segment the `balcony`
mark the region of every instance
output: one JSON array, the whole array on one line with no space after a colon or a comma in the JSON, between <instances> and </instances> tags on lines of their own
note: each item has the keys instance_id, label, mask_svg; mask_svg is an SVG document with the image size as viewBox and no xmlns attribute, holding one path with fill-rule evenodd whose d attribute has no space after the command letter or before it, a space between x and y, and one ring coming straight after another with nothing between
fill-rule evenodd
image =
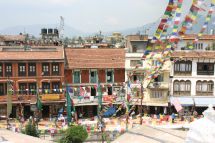
<instances>
[{"instance_id":1,"label":"balcony","mask_svg":"<svg viewBox=\"0 0 215 143\"><path fill-rule=\"evenodd\" d=\"M153 88L164 89L168 89L169 87L169 83L167 82L153 82L155 83L150 83L149 86L149 88Z\"/></svg>"},{"instance_id":2,"label":"balcony","mask_svg":"<svg viewBox=\"0 0 215 143\"><path fill-rule=\"evenodd\" d=\"M206 92L196 91L196 96L214 96L213 91L209 92Z\"/></svg>"},{"instance_id":3,"label":"balcony","mask_svg":"<svg viewBox=\"0 0 215 143\"><path fill-rule=\"evenodd\" d=\"M214 71L202 71L198 70L197 73L197 75L214 75Z\"/></svg>"},{"instance_id":4,"label":"balcony","mask_svg":"<svg viewBox=\"0 0 215 143\"><path fill-rule=\"evenodd\" d=\"M174 96L191 96L191 91L175 91L173 92Z\"/></svg>"},{"instance_id":5,"label":"balcony","mask_svg":"<svg viewBox=\"0 0 215 143\"><path fill-rule=\"evenodd\" d=\"M174 76L191 76L192 75L192 71L186 72L181 72L183 71L177 72L179 71L174 71Z\"/></svg>"}]
</instances>

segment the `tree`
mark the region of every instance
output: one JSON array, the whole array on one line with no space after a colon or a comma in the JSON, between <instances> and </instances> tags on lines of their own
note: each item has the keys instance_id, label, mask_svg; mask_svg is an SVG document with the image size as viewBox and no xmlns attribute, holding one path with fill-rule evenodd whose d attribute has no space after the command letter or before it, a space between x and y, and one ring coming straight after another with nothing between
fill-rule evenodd
<instances>
[{"instance_id":1,"label":"tree","mask_svg":"<svg viewBox=\"0 0 215 143\"><path fill-rule=\"evenodd\" d=\"M24 134L36 137L39 137L39 134L36 128L36 125L32 122L31 118L25 127L26 128L22 131Z\"/></svg>"},{"instance_id":2,"label":"tree","mask_svg":"<svg viewBox=\"0 0 215 143\"><path fill-rule=\"evenodd\" d=\"M68 128L65 132L63 136L60 140L59 143L81 143L85 141L87 139L88 135L87 131L86 130L83 126L75 125L76 126L72 126Z\"/></svg>"}]
</instances>

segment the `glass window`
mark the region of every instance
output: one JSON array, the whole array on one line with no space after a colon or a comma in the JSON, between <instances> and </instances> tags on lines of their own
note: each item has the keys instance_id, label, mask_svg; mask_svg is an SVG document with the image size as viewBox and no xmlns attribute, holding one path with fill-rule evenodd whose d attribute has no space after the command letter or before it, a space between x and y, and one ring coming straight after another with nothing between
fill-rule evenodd
<instances>
[{"instance_id":1,"label":"glass window","mask_svg":"<svg viewBox=\"0 0 215 143\"><path fill-rule=\"evenodd\" d=\"M50 93L50 83L46 82L43 82L42 85L42 92L46 94Z\"/></svg>"},{"instance_id":2,"label":"glass window","mask_svg":"<svg viewBox=\"0 0 215 143\"><path fill-rule=\"evenodd\" d=\"M131 67L142 66L142 61L140 60L132 60L131 59L130 64Z\"/></svg>"},{"instance_id":3,"label":"glass window","mask_svg":"<svg viewBox=\"0 0 215 143\"><path fill-rule=\"evenodd\" d=\"M19 94L23 94L26 95L27 93L27 89L26 91L27 87L27 83L19 83Z\"/></svg>"},{"instance_id":4,"label":"glass window","mask_svg":"<svg viewBox=\"0 0 215 143\"><path fill-rule=\"evenodd\" d=\"M97 71L90 71L90 82L93 83L97 83Z\"/></svg>"},{"instance_id":5,"label":"glass window","mask_svg":"<svg viewBox=\"0 0 215 143\"><path fill-rule=\"evenodd\" d=\"M36 83L29 83L29 93L32 95L36 94L37 90L37 88Z\"/></svg>"},{"instance_id":6,"label":"glass window","mask_svg":"<svg viewBox=\"0 0 215 143\"><path fill-rule=\"evenodd\" d=\"M164 92L160 91L154 90L156 91L152 91L152 98L162 98L163 97L163 93Z\"/></svg>"},{"instance_id":7,"label":"glass window","mask_svg":"<svg viewBox=\"0 0 215 143\"><path fill-rule=\"evenodd\" d=\"M80 71L74 71L73 74L73 83L80 83Z\"/></svg>"},{"instance_id":8,"label":"glass window","mask_svg":"<svg viewBox=\"0 0 215 143\"><path fill-rule=\"evenodd\" d=\"M18 71L19 76L26 76L26 64L24 63L20 63L19 65L18 63L19 73Z\"/></svg>"},{"instance_id":9,"label":"glass window","mask_svg":"<svg viewBox=\"0 0 215 143\"><path fill-rule=\"evenodd\" d=\"M113 70L107 70L107 74L106 78L107 76L107 81L108 83L112 83L113 81Z\"/></svg>"},{"instance_id":10,"label":"glass window","mask_svg":"<svg viewBox=\"0 0 215 143\"><path fill-rule=\"evenodd\" d=\"M43 63L42 65L42 69L43 75L46 75L44 76L49 75L49 64L47 63Z\"/></svg>"},{"instance_id":11,"label":"glass window","mask_svg":"<svg viewBox=\"0 0 215 143\"><path fill-rule=\"evenodd\" d=\"M12 64L8 63L6 64L5 65L6 69L5 70L5 75L8 76L12 76Z\"/></svg>"},{"instance_id":12,"label":"glass window","mask_svg":"<svg viewBox=\"0 0 215 143\"><path fill-rule=\"evenodd\" d=\"M58 82L54 82L53 81L52 86L53 93L59 93L60 91L60 83Z\"/></svg>"},{"instance_id":13,"label":"glass window","mask_svg":"<svg viewBox=\"0 0 215 143\"><path fill-rule=\"evenodd\" d=\"M3 76L3 66L4 65L0 64L0 76Z\"/></svg>"},{"instance_id":14,"label":"glass window","mask_svg":"<svg viewBox=\"0 0 215 143\"><path fill-rule=\"evenodd\" d=\"M29 63L28 66L28 75L31 76L36 76L36 64L34 63Z\"/></svg>"},{"instance_id":15,"label":"glass window","mask_svg":"<svg viewBox=\"0 0 215 143\"><path fill-rule=\"evenodd\" d=\"M53 65L52 63L52 74L55 75L59 75L59 64L58 63L54 63Z\"/></svg>"}]
</instances>

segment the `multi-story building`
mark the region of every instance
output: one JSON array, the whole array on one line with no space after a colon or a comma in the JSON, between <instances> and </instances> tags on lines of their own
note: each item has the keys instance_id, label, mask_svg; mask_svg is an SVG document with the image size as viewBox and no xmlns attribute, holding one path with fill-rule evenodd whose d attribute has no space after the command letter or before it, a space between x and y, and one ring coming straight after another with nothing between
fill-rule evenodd
<instances>
[{"instance_id":1,"label":"multi-story building","mask_svg":"<svg viewBox=\"0 0 215 143\"><path fill-rule=\"evenodd\" d=\"M124 49L109 49L111 48L103 49L96 49L84 48L80 49L70 48L66 48L65 51L66 64L65 69L65 81L69 87L73 89L74 93L74 100L76 111L78 111L78 114L82 113L85 116L89 117L97 114L97 108L98 102L97 98L98 93L97 89L98 85L98 81L102 87L103 101L104 104L105 98L103 97L112 97L116 100L114 100L113 104L119 103L123 103L119 101L123 96L123 86L125 74L125 53ZM121 98L118 96L122 96Z\"/></svg>"},{"instance_id":2,"label":"multi-story building","mask_svg":"<svg viewBox=\"0 0 215 143\"><path fill-rule=\"evenodd\" d=\"M179 42L177 50L173 53L172 57L174 61L171 70L172 81L171 94L170 100L177 98L181 104L191 110L192 107L196 106L197 110L201 113L203 108L199 107L206 107L210 104L215 105L214 82L215 82L214 65L215 60L214 43L215 35L203 35L197 42L193 42L196 36L192 35L187 35L182 39L184 40ZM189 48L190 45L194 48Z\"/></svg>"},{"instance_id":3,"label":"multi-story building","mask_svg":"<svg viewBox=\"0 0 215 143\"><path fill-rule=\"evenodd\" d=\"M165 63L163 68L161 74L152 81L149 85L145 86L144 85L145 82L147 84L145 80L146 72L147 72L146 68L151 69L156 66L159 66L159 62L156 58L152 60L143 60L143 56L145 51L147 51L147 47L149 46L153 46L154 45L150 44L150 39L148 36L144 35L130 35L126 37L126 54L125 59L125 80L130 83L129 84L127 88L127 94L130 94L134 99L136 95L138 99L143 93L143 102L142 104L144 107L145 112L156 113L163 113L165 108L168 106L168 102L169 78L169 67L170 63L168 62ZM141 101L136 101L132 103L138 105L140 108L141 102ZM157 52L155 57L161 57L161 53ZM143 86L146 88L141 90L141 86ZM142 83L143 85L140 84Z\"/></svg>"},{"instance_id":4,"label":"multi-story building","mask_svg":"<svg viewBox=\"0 0 215 143\"><path fill-rule=\"evenodd\" d=\"M0 115L6 115L7 91L8 81L12 82L13 88L12 103L13 107L11 116L16 117L24 109L24 115L26 118L33 114L35 108L35 104L37 99L37 93L41 97L43 108L42 113L43 117L49 117L49 114L57 114L59 108L63 107L65 102L64 97L62 90L62 84L64 81L64 52L63 47L58 47L54 46L50 47L38 47L32 46L27 50L23 47L9 46L11 47L0 47Z\"/></svg>"}]
</instances>

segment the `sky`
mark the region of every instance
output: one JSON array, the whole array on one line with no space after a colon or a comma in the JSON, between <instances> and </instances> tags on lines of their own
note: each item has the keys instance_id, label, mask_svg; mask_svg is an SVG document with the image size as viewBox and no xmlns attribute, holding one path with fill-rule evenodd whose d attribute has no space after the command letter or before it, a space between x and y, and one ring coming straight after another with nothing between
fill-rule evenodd
<instances>
[{"instance_id":1,"label":"sky","mask_svg":"<svg viewBox=\"0 0 215 143\"><path fill-rule=\"evenodd\" d=\"M60 21L60 16L63 16L65 20L65 24L83 32L109 31L120 30L141 26L148 23L151 23L159 19L162 15L169 0L0 0L0 15L2 19L0 23L0 29L2 29L14 26L27 25L43 24L45 25L50 24L54 24L59 25ZM187 9L189 7L191 0L184 0L184 9Z\"/></svg>"}]
</instances>

